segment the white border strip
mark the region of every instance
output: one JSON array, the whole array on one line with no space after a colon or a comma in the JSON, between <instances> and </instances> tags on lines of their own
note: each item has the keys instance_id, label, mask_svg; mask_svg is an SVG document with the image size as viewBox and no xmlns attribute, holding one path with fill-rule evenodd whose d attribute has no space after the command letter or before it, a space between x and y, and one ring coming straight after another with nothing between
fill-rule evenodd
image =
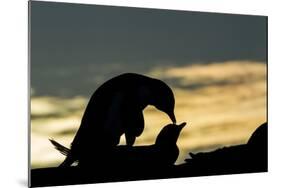
<instances>
[{"instance_id":1,"label":"white border strip","mask_svg":"<svg viewBox=\"0 0 281 188\"><path fill-rule=\"evenodd\" d=\"M205 0L54 0L43 0L41 1L52 2L77 3L82 4L108 5L113 6L135 7L144 8L169 9L170 10L184 10L206 12L226 13L235 14L259 15L268 15L270 9L263 6L264 1L260 0L251 1L239 0L232 1L218 0L213 0L209 1Z\"/></svg>"}]
</instances>

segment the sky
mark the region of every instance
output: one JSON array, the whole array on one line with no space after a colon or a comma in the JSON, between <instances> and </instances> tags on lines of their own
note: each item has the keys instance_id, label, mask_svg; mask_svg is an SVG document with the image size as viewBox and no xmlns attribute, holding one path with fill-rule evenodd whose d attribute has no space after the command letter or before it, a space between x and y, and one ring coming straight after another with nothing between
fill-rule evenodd
<instances>
[{"instance_id":1,"label":"sky","mask_svg":"<svg viewBox=\"0 0 281 188\"><path fill-rule=\"evenodd\" d=\"M207 13L167 10L89 5L62 3L31 1L31 84L33 96L54 96L65 97L82 96L89 97L100 84L110 78L124 72L136 72L144 74L158 67L173 66L181 66L198 63L221 62L229 60L249 60L266 62L267 56L267 17L255 16Z\"/></svg>"}]
</instances>

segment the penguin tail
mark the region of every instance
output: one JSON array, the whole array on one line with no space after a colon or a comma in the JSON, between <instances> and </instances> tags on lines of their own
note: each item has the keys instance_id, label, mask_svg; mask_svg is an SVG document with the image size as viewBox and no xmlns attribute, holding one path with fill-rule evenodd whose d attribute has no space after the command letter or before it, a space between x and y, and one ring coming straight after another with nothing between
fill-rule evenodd
<instances>
[{"instance_id":1,"label":"penguin tail","mask_svg":"<svg viewBox=\"0 0 281 188\"><path fill-rule=\"evenodd\" d=\"M66 156L70 153L70 149L60 144L54 140L53 139L49 139L50 142L54 145L55 149L56 149L62 154Z\"/></svg>"},{"instance_id":2,"label":"penguin tail","mask_svg":"<svg viewBox=\"0 0 281 188\"><path fill-rule=\"evenodd\" d=\"M72 156L71 154L71 150L68 148L60 144L54 140L53 139L49 139L50 142L54 145L55 149L56 149L62 154L66 156L66 159L58 166L61 167L67 167L71 166L74 161L75 163L75 161Z\"/></svg>"}]
</instances>

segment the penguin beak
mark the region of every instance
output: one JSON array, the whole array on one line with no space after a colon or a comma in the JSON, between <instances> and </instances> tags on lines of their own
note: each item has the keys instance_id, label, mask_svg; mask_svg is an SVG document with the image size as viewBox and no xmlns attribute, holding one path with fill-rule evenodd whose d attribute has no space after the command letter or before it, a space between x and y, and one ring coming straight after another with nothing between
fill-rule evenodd
<instances>
[{"instance_id":1,"label":"penguin beak","mask_svg":"<svg viewBox=\"0 0 281 188\"><path fill-rule=\"evenodd\" d=\"M176 119L174 113L175 112L170 112L172 113L168 113L169 116L173 123L174 124L176 124Z\"/></svg>"},{"instance_id":2,"label":"penguin beak","mask_svg":"<svg viewBox=\"0 0 281 188\"><path fill-rule=\"evenodd\" d=\"M181 131L184 126L185 128L186 122L184 122L179 125L178 126Z\"/></svg>"}]
</instances>

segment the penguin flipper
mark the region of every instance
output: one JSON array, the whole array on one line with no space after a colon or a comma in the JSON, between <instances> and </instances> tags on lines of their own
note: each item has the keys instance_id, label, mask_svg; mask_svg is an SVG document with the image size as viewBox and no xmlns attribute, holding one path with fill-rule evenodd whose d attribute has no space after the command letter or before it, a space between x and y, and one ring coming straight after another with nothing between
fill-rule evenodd
<instances>
[{"instance_id":1,"label":"penguin flipper","mask_svg":"<svg viewBox=\"0 0 281 188\"><path fill-rule=\"evenodd\" d=\"M132 146L134 143L137 137L141 135L144 129L144 119L142 111L135 111L135 112L130 114L127 118L127 123L125 133L126 143L128 146Z\"/></svg>"}]
</instances>

